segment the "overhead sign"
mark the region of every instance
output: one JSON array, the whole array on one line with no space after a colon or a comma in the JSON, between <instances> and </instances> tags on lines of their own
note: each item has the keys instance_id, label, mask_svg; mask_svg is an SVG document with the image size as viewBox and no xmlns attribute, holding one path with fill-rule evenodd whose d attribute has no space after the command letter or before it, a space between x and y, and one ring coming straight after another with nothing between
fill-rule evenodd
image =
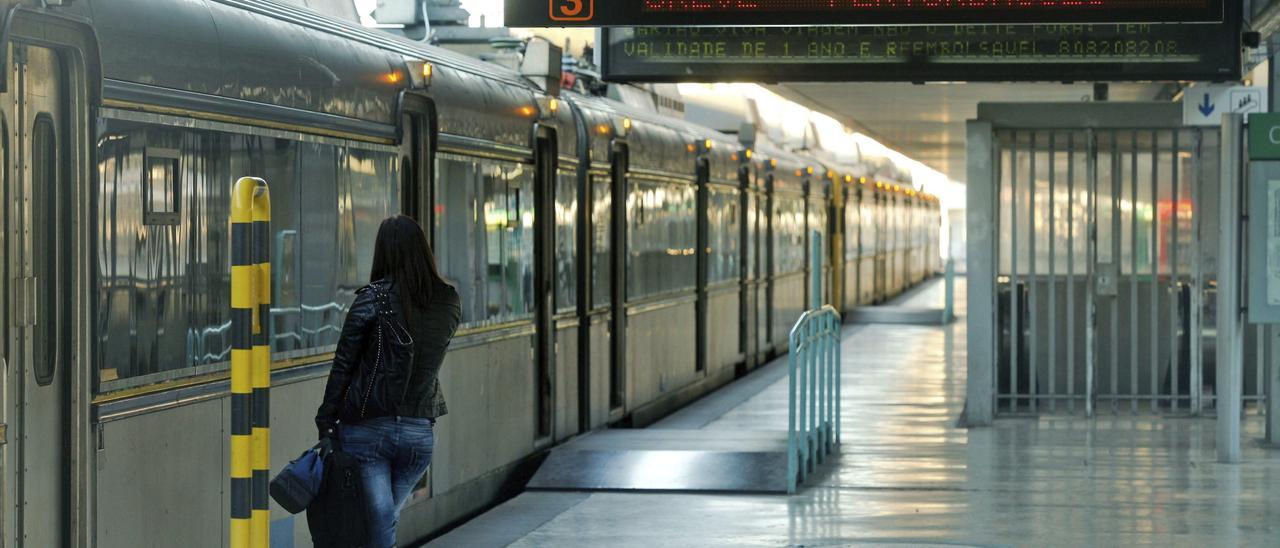
<instances>
[{"instance_id":1,"label":"overhead sign","mask_svg":"<svg viewBox=\"0 0 1280 548\"><path fill-rule=\"evenodd\" d=\"M1220 85L1198 85L1183 91L1183 125L1206 126L1220 126L1222 114L1227 113L1242 113L1252 119L1251 114L1266 111L1265 99L1265 88L1259 87Z\"/></svg>"},{"instance_id":2,"label":"overhead sign","mask_svg":"<svg viewBox=\"0 0 1280 548\"><path fill-rule=\"evenodd\" d=\"M723 26L790 25L857 25L1001 23L1215 22L1224 21L1222 0L876 0L505 0L504 22L507 27L694 25Z\"/></svg>"},{"instance_id":3,"label":"overhead sign","mask_svg":"<svg viewBox=\"0 0 1280 548\"><path fill-rule=\"evenodd\" d=\"M688 81L706 82L721 81L1051 81L1238 80L1241 69L1241 50L1237 41L1223 37L1238 36L1238 17L1227 23L1178 25L1141 24L1067 25L964 25L864 27L651 27L602 29L602 70L606 79L657 82Z\"/></svg>"}]
</instances>

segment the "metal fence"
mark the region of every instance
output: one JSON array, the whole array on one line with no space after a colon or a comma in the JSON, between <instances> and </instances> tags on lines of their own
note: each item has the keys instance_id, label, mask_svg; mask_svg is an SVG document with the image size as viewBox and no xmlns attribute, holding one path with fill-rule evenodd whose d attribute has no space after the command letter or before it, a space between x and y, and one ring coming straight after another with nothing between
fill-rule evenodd
<instances>
[{"instance_id":1,"label":"metal fence","mask_svg":"<svg viewBox=\"0 0 1280 548\"><path fill-rule=\"evenodd\" d=\"M1217 217L1211 206L1217 184L1219 137L1216 131L1196 128L1064 129L998 129L994 132L997 216L996 273L997 359L996 395L997 413L1104 412L1196 414L1212 410L1215 398L1215 353L1214 306ZM1244 401L1257 403L1265 399L1261 387L1270 347L1266 329L1251 325L1246 337Z\"/></svg>"},{"instance_id":2,"label":"metal fence","mask_svg":"<svg viewBox=\"0 0 1280 548\"><path fill-rule=\"evenodd\" d=\"M814 232L811 239L813 266L810 271L813 297L812 308L801 315L789 334L789 346L788 493L794 493L797 487L832 451L840 442L840 412L841 316L831 305L820 305L822 281L820 259L822 246L820 233Z\"/></svg>"}]
</instances>

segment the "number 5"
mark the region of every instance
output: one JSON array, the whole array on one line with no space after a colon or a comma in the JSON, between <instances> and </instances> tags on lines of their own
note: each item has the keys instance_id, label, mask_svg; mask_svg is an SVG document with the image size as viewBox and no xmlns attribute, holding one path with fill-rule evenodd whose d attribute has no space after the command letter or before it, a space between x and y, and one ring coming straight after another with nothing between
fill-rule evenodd
<instances>
[{"instance_id":1,"label":"number 5","mask_svg":"<svg viewBox=\"0 0 1280 548\"><path fill-rule=\"evenodd\" d=\"M549 0L549 16L551 20L560 21L589 21L593 16L593 6L594 0Z\"/></svg>"}]
</instances>

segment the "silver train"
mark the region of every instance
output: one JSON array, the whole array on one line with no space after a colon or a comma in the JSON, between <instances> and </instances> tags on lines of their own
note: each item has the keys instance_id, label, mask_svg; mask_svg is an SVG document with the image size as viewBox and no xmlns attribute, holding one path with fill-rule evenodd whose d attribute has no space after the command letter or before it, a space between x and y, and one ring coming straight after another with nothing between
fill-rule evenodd
<instances>
[{"instance_id":1,"label":"silver train","mask_svg":"<svg viewBox=\"0 0 1280 548\"><path fill-rule=\"evenodd\" d=\"M823 299L848 308L887 299L939 270L938 202L863 166L831 163L765 146L749 149L730 136L569 90L553 98L516 72L264 0L0 0L4 13L0 78L4 268L2 460L4 544L23 546L220 546L228 542L229 191L238 175L263 176L271 185L274 230L272 460L277 469L314 441L313 418L345 308L366 278L379 220L398 211L417 217L430 229L441 266L463 295L466 323L451 346L442 377L451 412L438 423L436 460L401 517L401 540L423 539L516 491L548 448L581 432L610 425L643 425L785 352L787 331L808 302L809 231L823 234ZM272 534L307 542L305 522L275 509Z\"/></svg>"}]
</instances>

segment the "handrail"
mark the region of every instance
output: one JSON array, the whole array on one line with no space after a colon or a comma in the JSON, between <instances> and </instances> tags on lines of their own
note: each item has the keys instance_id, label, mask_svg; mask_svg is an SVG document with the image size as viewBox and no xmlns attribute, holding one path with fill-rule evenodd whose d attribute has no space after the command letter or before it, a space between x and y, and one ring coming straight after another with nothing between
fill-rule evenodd
<instances>
[{"instance_id":1,"label":"handrail","mask_svg":"<svg viewBox=\"0 0 1280 548\"><path fill-rule=\"evenodd\" d=\"M811 309L803 313L789 333L788 493L794 493L799 482L812 472L840 442L841 330L841 314L832 305L822 305L822 237L820 232L812 231L810 238L810 295Z\"/></svg>"},{"instance_id":2,"label":"handrail","mask_svg":"<svg viewBox=\"0 0 1280 548\"><path fill-rule=\"evenodd\" d=\"M806 311L791 330L789 338L790 350L788 359L789 375L788 463L788 493L794 493L797 487L832 451L840 442L841 377L840 372L841 355L840 340L841 315L829 304L818 309Z\"/></svg>"}]
</instances>

